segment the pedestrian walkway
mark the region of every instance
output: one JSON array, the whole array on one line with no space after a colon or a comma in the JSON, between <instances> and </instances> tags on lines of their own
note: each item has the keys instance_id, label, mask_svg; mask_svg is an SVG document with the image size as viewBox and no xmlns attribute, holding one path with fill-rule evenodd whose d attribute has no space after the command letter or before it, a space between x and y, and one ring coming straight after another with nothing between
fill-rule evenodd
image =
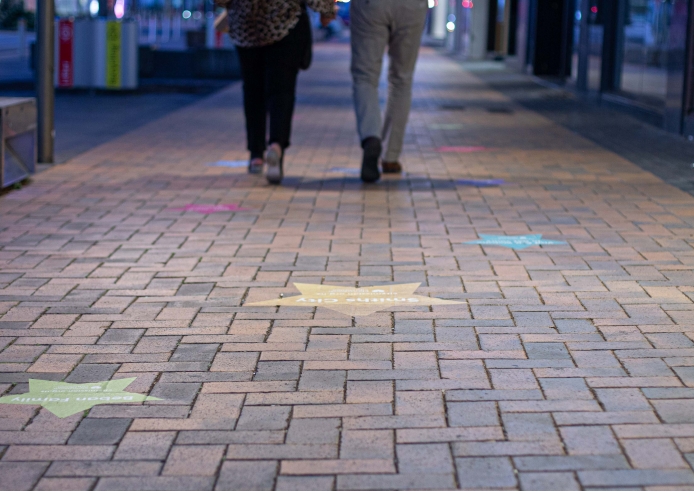
<instances>
[{"instance_id":1,"label":"pedestrian walkway","mask_svg":"<svg viewBox=\"0 0 694 492\"><path fill-rule=\"evenodd\" d=\"M233 162L246 159L240 91L238 84L146 125L37 176L29 187L0 196L0 390L0 489L153 490L500 489L693 488L694 441L694 198L548 119L520 107L444 57L423 49L404 159L407 174L364 187L356 175L360 156L351 104L347 45L317 46L314 69L302 74L294 137L283 187L271 187Z\"/></svg>"}]
</instances>

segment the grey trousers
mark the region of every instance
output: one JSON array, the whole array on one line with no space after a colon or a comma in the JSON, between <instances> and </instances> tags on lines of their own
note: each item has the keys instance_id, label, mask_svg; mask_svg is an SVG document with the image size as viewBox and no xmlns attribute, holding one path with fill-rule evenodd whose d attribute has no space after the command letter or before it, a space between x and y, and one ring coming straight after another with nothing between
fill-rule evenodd
<instances>
[{"instance_id":1,"label":"grey trousers","mask_svg":"<svg viewBox=\"0 0 694 492\"><path fill-rule=\"evenodd\" d=\"M350 10L351 47L352 51L351 71L353 79L353 91L359 137L362 141L368 137L380 137L384 142L384 161L397 162L401 153L412 100L412 83L428 6L427 0L352 0ZM379 102L378 88L384 53L387 46L389 57L388 80L388 99L383 124Z\"/></svg>"}]
</instances>

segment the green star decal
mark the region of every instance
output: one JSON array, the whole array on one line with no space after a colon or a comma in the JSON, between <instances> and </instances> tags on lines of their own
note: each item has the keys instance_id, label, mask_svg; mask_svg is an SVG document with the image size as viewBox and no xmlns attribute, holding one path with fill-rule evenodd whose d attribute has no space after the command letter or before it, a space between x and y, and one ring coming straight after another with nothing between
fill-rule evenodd
<instances>
[{"instance_id":1,"label":"green star decal","mask_svg":"<svg viewBox=\"0 0 694 492\"><path fill-rule=\"evenodd\" d=\"M44 380L29 379L29 392L17 395L8 395L0 398L0 403L11 404L40 405L61 419L83 411L100 404L116 404L160 400L159 398L124 391L123 390L137 378L122 379L92 383L76 384Z\"/></svg>"}]
</instances>

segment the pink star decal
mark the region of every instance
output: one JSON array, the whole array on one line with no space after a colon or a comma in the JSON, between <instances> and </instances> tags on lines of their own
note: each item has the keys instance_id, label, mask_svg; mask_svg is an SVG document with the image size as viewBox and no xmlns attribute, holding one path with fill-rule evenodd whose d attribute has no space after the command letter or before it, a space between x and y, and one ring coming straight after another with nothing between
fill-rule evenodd
<instances>
[{"instance_id":1,"label":"pink star decal","mask_svg":"<svg viewBox=\"0 0 694 492\"><path fill-rule=\"evenodd\" d=\"M250 209L246 208L240 207L236 204L221 204L217 205L199 204L188 204L183 207L179 207L170 209L170 210L181 211L190 211L199 213L204 214L209 214L219 212L227 212L246 211Z\"/></svg>"}]
</instances>

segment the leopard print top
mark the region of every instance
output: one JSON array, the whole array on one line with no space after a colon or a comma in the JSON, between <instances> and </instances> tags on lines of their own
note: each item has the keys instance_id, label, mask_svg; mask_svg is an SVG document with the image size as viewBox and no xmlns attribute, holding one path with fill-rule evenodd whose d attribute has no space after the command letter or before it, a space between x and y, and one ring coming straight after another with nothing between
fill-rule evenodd
<instances>
[{"instance_id":1,"label":"leopard print top","mask_svg":"<svg viewBox=\"0 0 694 492\"><path fill-rule=\"evenodd\" d=\"M284 38L297 23L301 12L300 0L216 0L227 8L229 34L235 44L241 47L257 47L271 44ZM321 13L330 14L334 8L334 0L306 0L307 6Z\"/></svg>"}]
</instances>

